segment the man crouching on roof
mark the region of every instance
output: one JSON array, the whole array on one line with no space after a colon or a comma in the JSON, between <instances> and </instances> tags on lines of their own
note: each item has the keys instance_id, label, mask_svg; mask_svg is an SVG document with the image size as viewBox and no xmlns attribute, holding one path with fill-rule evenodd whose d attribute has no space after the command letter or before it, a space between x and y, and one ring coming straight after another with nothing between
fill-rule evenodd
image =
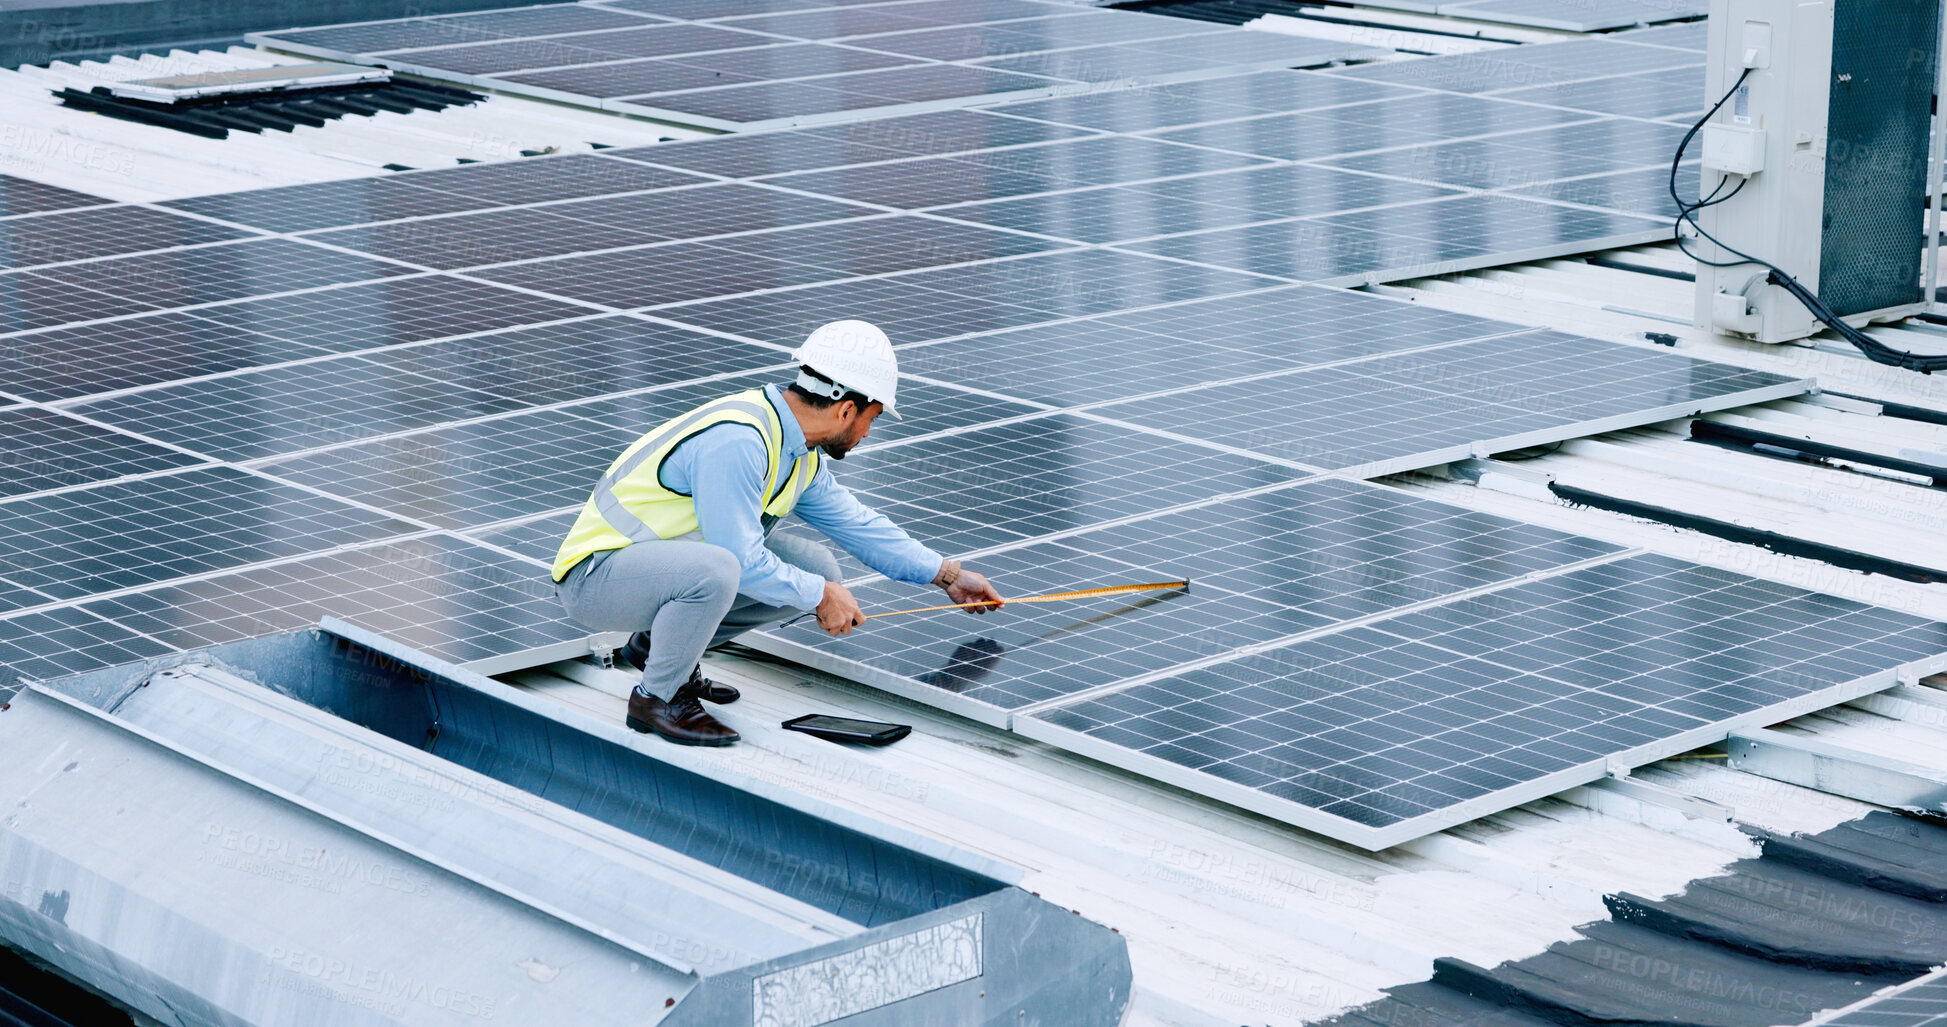
<instances>
[{"instance_id":1,"label":"man crouching on roof","mask_svg":"<svg viewBox=\"0 0 1947 1027\"><path fill-rule=\"evenodd\" d=\"M626 726L684 745L729 745L741 737L702 706L736 701L738 690L702 677L700 654L748 630L814 610L820 627L833 635L847 634L865 621L852 594L840 581L840 566L825 545L770 531L793 512L872 568L897 581L935 584L977 614L1004 601L985 578L919 543L836 481L828 466L863 441L881 410L896 419L897 358L886 336L870 323L847 319L816 329L794 356L802 366L794 383L727 395L672 419L636 440L609 466L560 547L551 575L568 616L597 631L633 631L620 659L643 673L629 700Z\"/></svg>"}]
</instances>

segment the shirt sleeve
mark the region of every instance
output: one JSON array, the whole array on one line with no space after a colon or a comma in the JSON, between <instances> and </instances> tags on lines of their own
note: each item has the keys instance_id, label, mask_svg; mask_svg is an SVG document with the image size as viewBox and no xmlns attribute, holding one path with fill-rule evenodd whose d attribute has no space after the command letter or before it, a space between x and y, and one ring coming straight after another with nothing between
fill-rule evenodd
<instances>
[{"instance_id":1,"label":"shirt sleeve","mask_svg":"<svg viewBox=\"0 0 1947 1027\"><path fill-rule=\"evenodd\" d=\"M681 443L662 465L661 478L663 486L692 496L704 541L731 550L741 566L739 593L773 606L814 610L823 599L825 579L782 561L764 545L761 511L767 455L764 443L755 431L741 424L719 424Z\"/></svg>"},{"instance_id":2,"label":"shirt sleeve","mask_svg":"<svg viewBox=\"0 0 1947 1027\"><path fill-rule=\"evenodd\" d=\"M863 505L850 490L839 484L823 460L818 473L794 507L795 513L876 571L892 579L913 584L930 584L937 576L944 560L940 554L916 541L885 516Z\"/></svg>"}]
</instances>

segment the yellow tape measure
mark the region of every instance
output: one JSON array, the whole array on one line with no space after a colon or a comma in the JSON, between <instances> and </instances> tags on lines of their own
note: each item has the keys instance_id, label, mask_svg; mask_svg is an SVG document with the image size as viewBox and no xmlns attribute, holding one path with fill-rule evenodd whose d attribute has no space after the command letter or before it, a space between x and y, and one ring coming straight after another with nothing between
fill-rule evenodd
<instances>
[{"instance_id":1,"label":"yellow tape measure","mask_svg":"<svg viewBox=\"0 0 1947 1027\"><path fill-rule=\"evenodd\" d=\"M1111 586L1004 600L1006 605L1021 603L1045 603L1169 589L1187 589L1191 583L1187 580L1178 581ZM864 619L868 620L876 618L977 607L994 607L993 603L971 602L878 613L867 615Z\"/></svg>"}]
</instances>

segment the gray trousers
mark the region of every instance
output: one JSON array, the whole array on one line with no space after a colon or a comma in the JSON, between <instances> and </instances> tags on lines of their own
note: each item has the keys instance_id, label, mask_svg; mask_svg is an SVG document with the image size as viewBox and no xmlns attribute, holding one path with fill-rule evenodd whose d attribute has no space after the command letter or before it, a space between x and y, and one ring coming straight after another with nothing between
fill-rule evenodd
<instances>
[{"instance_id":1,"label":"gray trousers","mask_svg":"<svg viewBox=\"0 0 1947 1027\"><path fill-rule=\"evenodd\" d=\"M695 541L656 541L597 553L579 562L555 588L569 618L596 631L651 631L652 645L639 689L668 701L687 679L704 651L751 629L784 620L805 611L769 605L737 593L742 570L734 554L720 546ZM840 580L840 565L827 548L816 541L775 532L764 543L780 560L829 580Z\"/></svg>"}]
</instances>

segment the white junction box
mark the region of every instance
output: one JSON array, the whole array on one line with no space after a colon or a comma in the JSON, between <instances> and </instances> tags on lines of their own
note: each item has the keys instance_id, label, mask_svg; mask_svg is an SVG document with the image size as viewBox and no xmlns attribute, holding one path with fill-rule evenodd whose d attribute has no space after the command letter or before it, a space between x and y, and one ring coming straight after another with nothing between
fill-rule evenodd
<instances>
[{"instance_id":1,"label":"white junction box","mask_svg":"<svg viewBox=\"0 0 1947 1027\"><path fill-rule=\"evenodd\" d=\"M1699 135L1703 198L1731 197L1696 213L1698 226L1728 246L1782 267L1854 325L1915 314L1926 307L1922 278L1932 101L1938 69L1941 5L1937 0L1711 0L1706 107L1726 99ZM1698 237L1689 244L1698 257L1697 325L1780 343L1816 334L1824 327L1788 292L1764 281L1768 272ZM1720 269L1702 261L1733 263Z\"/></svg>"}]
</instances>

